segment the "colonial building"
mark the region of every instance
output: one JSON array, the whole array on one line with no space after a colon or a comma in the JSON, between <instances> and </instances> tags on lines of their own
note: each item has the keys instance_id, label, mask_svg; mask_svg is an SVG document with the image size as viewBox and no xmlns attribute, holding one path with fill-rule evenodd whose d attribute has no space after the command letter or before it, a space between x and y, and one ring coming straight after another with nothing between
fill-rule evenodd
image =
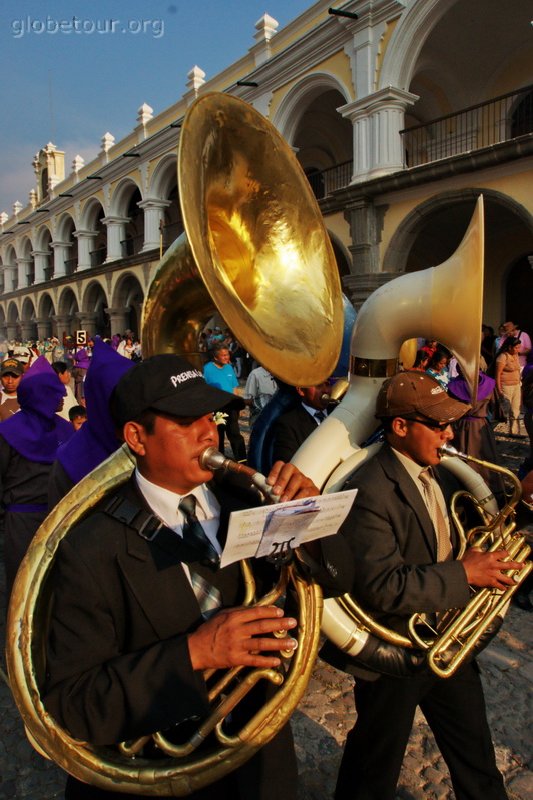
<instances>
[{"instance_id":1,"label":"colonial building","mask_svg":"<svg viewBox=\"0 0 533 800\"><path fill-rule=\"evenodd\" d=\"M172 106L156 115L146 103L139 109L135 127L127 137L117 143L109 132L102 137L100 154L88 165L77 155L69 167L60 148L49 142L33 159L36 181L26 206L16 201L11 214L0 214L0 337L30 339L84 330L105 335L139 327L140 307L163 250L182 232L175 165L180 124L189 104L202 92L223 91L241 97L267 116L293 147L318 199L334 249L345 292L357 307L376 287L405 271L414 271L443 262L454 252L465 231L479 193L484 193L486 216L486 258L483 321L495 326L508 317L530 331L533 327L533 35L530 0L366 0L352 0L332 6L330 0L320 0L283 29L267 13L256 23L252 47L243 42L244 56L215 77L206 76L198 65L190 71L185 94Z\"/></svg>"}]
</instances>

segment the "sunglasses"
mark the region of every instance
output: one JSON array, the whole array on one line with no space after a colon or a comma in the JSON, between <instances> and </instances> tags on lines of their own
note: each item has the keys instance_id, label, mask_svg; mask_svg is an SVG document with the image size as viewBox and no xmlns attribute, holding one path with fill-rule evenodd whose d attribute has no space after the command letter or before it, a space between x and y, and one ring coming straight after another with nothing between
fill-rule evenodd
<instances>
[{"instance_id":1,"label":"sunglasses","mask_svg":"<svg viewBox=\"0 0 533 800\"><path fill-rule=\"evenodd\" d=\"M430 429L436 431L442 432L446 430L451 424L451 422L445 422L439 423L429 419L411 418L406 418L406 421L417 422Z\"/></svg>"}]
</instances>

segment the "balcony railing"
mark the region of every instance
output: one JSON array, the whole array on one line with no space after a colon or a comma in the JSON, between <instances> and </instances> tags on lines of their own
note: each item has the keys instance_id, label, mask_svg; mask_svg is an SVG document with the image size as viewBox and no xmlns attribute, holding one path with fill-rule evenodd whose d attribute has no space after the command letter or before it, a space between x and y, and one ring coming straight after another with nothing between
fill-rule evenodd
<instances>
[{"instance_id":1,"label":"balcony railing","mask_svg":"<svg viewBox=\"0 0 533 800\"><path fill-rule=\"evenodd\" d=\"M78 260L77 256L72 258L65 260L64 265L65 263L65 274L68 276L74 274L77 266Z\"/></svg>"},{"instance_id":2,"label":"balcony railing","mask_svg":"<svg viewBox=\"0 0 533 800\"><path fill-rule=\"evenodd\" d=\"M122 256L123 258L134 255L141 251L144 241L144 233L134 237L131 237L121 241Z\"/></svg>"},{"instance_id":3,"label":"balcony railing","mask_svg":"<svg viewBox=\"0 0 533 800\"><path fill-rule=\"evenodd\" d=\"M103 264L106 258L107 254L107 247L102 247L89 253L90 259L91 267L95 267L99 266Z\"/></svg>"},{"instance_id":4,"label":"balcony railing","mask_svg":"<svg viewBox=\"0 0 533 800\"><path fill-rule=\"evenodd\" d=\"M491 146L510 140L533 131L533 84L523 88L492 99L488 101L401 131L407 167L412 167Z\"/></svg>"},{"instance_id":5,"label":"balcony railing","mask_svg":"<svg viewBox=\"0 0 533 800\"><path fill-rule=\"evenodd\" d=\"M183 222L179 221L174 223L168 224L163 227L163 250L167 250L181 234L184 230Z\"/></svg>"},{"instance_id":6,"label":"balcony railing","mask_svg":"<svg viewBox=\"0 0 533 800\"><path fill-rule=\"evenodd\" d=\"M349 160L323 170L315 170L307 172L307 177L316 198L320 199L326 196L335 190L347 186L351 181L353 169L353 161Z\"/></svg>"}]
</instances>

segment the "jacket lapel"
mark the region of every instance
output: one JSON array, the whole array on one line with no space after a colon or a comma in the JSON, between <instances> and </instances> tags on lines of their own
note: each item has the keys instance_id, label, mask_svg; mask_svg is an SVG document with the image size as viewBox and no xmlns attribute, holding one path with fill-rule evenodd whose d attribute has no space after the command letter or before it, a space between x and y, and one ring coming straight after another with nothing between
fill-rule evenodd
<instances>
[{"instance_id":1,"label":"jacket lapel","mask_svg":"<svg viewBox=\"0 0 533 800\"><path fill-rule=\"evenodd\" d=\"M412 510L417 518L429 553L434 562L437 557L437 544L433 525L427 508L421 496L412 479L393 452L389 445L385 443L379 452L378 457L387 476L396 483L406 503Z\"/></svg>"},{"instance_id":2,"label":"jacket lapel","mask_svg":"<svg viewBox=\"0 0 533 800\"><path fill-rule=\"evenodd\" d=\"M118 558L120 568L131 591L159 637L164 638L174 634L176 628L175 619L168 609L179 608L180 626L185 631L198 622L199 610L196 598L178 556L179 538L176 536L176 546L172 547L172 540L170 536L164 539L157 536L150 542L144 540L136 530L124 525L125 545ZM132 478L121 490L121 494L133 503L150 511ZM158 587L156 603L153 587L156 581Z\"/></svg>"}]
</instances>

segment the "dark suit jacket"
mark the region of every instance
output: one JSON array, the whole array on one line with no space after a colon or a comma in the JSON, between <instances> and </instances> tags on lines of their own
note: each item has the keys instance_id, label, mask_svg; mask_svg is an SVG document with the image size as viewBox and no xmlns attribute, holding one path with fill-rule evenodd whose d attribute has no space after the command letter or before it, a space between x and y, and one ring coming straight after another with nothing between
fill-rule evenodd
<instances>
[{"instance_id":1,"label":"dark suit jacket","mask_svg":"<svg viewBox=\"0 0 533 800\"><path fill-rule=\"evenodd\" d=\"M276 421L274 427L273 462L280 460L285 462L289 462L301 445L308 437L312 433L318 428L317 423L301 404L295 408L279 417Z\"/></svg>"},{"instance_id":2,"label":"dark suit jacket","mask_svg":"<svg viewBox=\"0 0 533 800\"><path fill-rule=\"evenodd\" d=\"M76 737L97 744L109 744L171 727L192 717L202 717L209 711L203 674L192 670L186 636L203 622L195 595L170 542L158 537L151 542L144 539L133 529L104 512L101 506L109 504L109 496L89 516L70 532L60 545L51 578L55 596L48 639L47 678L43 693L44 704L56 719ZM345 541L339 536L324 540L324 566L320 565L317 576L338 589L337 593L346 591L351 583L351 571L345 567L350 561ZM239 564L234 564L209 575L210 581L220 589L224 606L233 607L243 602L243 587ZM213 489L221 505L219 537L223 545L230 511L258 504L246 492L221 486ZM133 478L117 491L132 503L147 508ZM271 568L261 560L259 573ZM201 565L193 564L194 571L202 573Z\"/></svg>"},{"instance_id":3,"label":"dark suit jacket","mask_svg":"<svg viewBox=\"0 0 533 800\"><path fill-rule=\"evenodd\" d=\"M416 612L432 612L466 605L470 596L464 568L459 561L436 562L436 539L428 511L416 486L388 444L384 444L380 451L356 472L346 488L359 488L355 503L342 529L353 553L355 573L351 595L381 624L405 634L409 616ZM350 659L331 644L324 649L324 657L340 668L358 674L357 669L350 668ZM460 487L448 470L437 468L436 473L446 498ZM452 541L456 550L458 541ZM452 540L457 536L452 530Z\"/></svg>"}]
</instances>

